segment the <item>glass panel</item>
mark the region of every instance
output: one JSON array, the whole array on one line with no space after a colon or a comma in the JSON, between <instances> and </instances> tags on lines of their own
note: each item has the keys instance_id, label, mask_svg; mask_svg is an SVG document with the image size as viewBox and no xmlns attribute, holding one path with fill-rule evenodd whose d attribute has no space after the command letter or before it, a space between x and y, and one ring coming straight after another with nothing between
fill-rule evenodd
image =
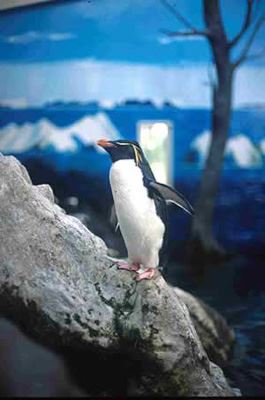
<instances>
[{"instance_id":1,"label":"glass panel","mask_svg":"<svg viewBox=\"0 0 265 400\"><path fill-rule=\"evenodd\" d=\"M139 142L150 164L152 170L157 180L162 183L170 183L170 145L171 133L170 124L164 121L154 122L145 121L139 123L139 127L138 134Z\"/></svg>"}]
</instances>

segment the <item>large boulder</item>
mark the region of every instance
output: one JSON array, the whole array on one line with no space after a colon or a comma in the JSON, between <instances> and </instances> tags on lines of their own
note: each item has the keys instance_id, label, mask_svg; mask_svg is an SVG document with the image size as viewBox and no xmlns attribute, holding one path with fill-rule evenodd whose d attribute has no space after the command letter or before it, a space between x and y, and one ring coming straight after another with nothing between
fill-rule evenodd
<instances>
[{"instance_id":1,"label":"large boulder","mask_svg":"<svg viewBox=\"0 0 265 400\"><path fill-rule=\"evenodd\" d=\"M228 325L226 321L218 312L201 300L195 297L189 293L175 286L174 290L178 297L184 302L188 309L194 326L204 348L205 349L210 360L222 367L226 366L229 360L235 341L235 333Z\"/></svg>"},{"instance_id":2,"label":"large boulder","mask_svg":"<svg viewBox=\"0 0 265 400\"><path fill-rule=\"evenodd\" d=\"M0 312L12 319L34 338L54 348L78 348L85 352L95 352L106 355L123 354L133 363L137 365L138 373L130 379L126 389L127 395L200 396L231 396L233 392L219 368L210 362L193 325L188 309L175 292L160 275L155 280L136 283L133 273L117 270L116 266L107 258L107 249L103 241L94 235L77 219L68 215L54 203L52 190L47 185L33 186L26 170L14 157L0 157Z\"/></svg>"}]
</instances>

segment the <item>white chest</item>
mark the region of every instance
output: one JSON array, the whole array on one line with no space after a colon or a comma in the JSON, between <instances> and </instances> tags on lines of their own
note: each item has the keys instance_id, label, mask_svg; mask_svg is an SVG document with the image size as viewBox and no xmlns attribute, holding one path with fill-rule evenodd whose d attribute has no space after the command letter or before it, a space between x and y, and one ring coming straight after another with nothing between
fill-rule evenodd
<instances>
[{"instance_id":1,"label":"white chest","mask_svg":"<svg viewBox=\"0 0 265 400\"><path fill-rule=\"evenodd\" d=\"M139 262L145 267L157 267L159 262L158 254L163 242L163 237L165 229L164 225L156 212L155 204L153 199L149 198L147 190L143 184L143 176L140 168L136 166L134 160L119 160L112 165L110 172L110 182L116 210L121 232L123 236L128 252L129 259L134 262Z\"/></svg>"}]
</instances>

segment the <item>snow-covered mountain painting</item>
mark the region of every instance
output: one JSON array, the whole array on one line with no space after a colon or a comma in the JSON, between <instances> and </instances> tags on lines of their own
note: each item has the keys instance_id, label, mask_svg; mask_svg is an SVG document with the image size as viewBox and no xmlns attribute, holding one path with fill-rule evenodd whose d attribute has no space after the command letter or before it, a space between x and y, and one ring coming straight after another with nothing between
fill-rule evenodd
<instances>
[{"instance_id":1,"label":"snow-covered mountain painting","mask_svg":"<svg viewBox=\"0 0 265 400\"><path fill-rule=\"evenodd\" d=\"M59 153L66 152L77 152L80 146L94 146L97 140L104 138L112 140L120 138L119 133L110 120L102 111L96 115L84 117L72 124L64 127L59 127L46 118L42 118L36 122L25 122L20 125L12 122L1 128L0 129L0 151L4 153L13 153L20 154L37 147L41 150L49 149ZM96 151L103 151L97 146L95 146Z\"/></svg>"},{"instance_id":2,"label":"snow-covered mountain painting","mask_svg":"<svg viewBox=\"0 0 265 400\"><path fill-rule=\"evenodd\" d=\"M264 168L264 140L261 140L257 145L246 135L242 133L236 133L231 137L229 138L226 145L225 154L225 166L236 167L245 169L252 168ZM197 152L199 162L201 166L203 166L209 150L211 135L210 131L204 131L193 140L191 144L191 148Z\"/></svg>"},{"instance_id":3,"label":"snow-covered mountain painting","mask_svg":"<svg viewBox=\"0 0 265 400\"><path fill-rule=\"evenodd\" d=\"M136 100L110 107L103 107L97 103L85 105L53 104L44 107L20 109L6 108L0 109L0 151L5 154L13 154L21 160L28 169L35 183L51 183L57 197L62 199L73 196L83 202L98 205L102 203L103 209L111 205L111 196L108 180L110 164L109 156L96 145L97 140L103 138L113 140L120 139L139 140L139 127L141 122L154 124L158 120L158 126L164 127L163 120L169 124L170 148L170 159L166 160L171 166L172 184L187 195L192 203L195 199L197 190L209 147L211 136L209 128L210 111L206 109L184 109L168 103L162 106L158 106L149 102L143 103ZM248 108L233 112L225 153L223 174L217 206L217 215L225 215L221 228L216 226L223 242L227 245L253 245L255 236L255 245L260 246L263 241L264 229L263 225L265 176L265 111ZM188 234L185 216L172 214L172 227L182 225L182 235ZM246 218L250 212L252 224L248 225L248 219L239 217L243 206Z\"/></svg>"},{"instance_id":4,"label":"snow-covered mountain painting","mask_svg":"<svg viewBox=\"0 0 265 400\"><path fill-rule=\"evenodd\" d=\"M177 108L173 105L168 105L157 107L151 103L144 105L130 102L126 105L109 108L103 108L99 105L84 107L51 107L24 110L0 109L0 151L5 154L15 154L22 157L34 154L39 156L49 164L54 162L54 159L61 160L67 155L70 165L64 164L64 169L72 169L71 159L76 158L89 149L91 158L94 150L98 167L106 162L108 157L104 151L95 144L97 140L103 138L113 140L125 138L133 140L139 140L139 122L144 121L166 121L171 125L170 141L173 170L172 169L173 181L182 174L199 172L203 167L208 153L211 136L208 126L209 111L192 109L188 110ZM265 112L258 112L251 110L235 111L225 151L224 168L233 178L233 170L257 170L262 171L265 167L265 141L264 136ZM86 171L83 158L79 157L78 169ZM190 118L195 121L195 125L190 125ZM163 134L159 130L155 133L159 136ZM59 160L56 165L61 168ZM90 161L86 157L86 162Z\"/></svg>"}]
</instances>

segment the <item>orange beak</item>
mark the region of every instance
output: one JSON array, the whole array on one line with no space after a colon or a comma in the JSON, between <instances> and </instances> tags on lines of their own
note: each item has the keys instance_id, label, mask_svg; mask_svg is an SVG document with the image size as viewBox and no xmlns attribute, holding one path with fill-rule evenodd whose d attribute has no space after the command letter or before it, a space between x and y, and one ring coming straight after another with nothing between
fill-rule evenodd
<instances>
[{"instance_id":1,"label":"orange beak","mask_svg":"<svg viewBox=\"0 0 265 400\"><path fill-rule=\"evenodd\" d=\"M104 148L109 147L113 147L114 145L112 143L105 139L101 139L97 141L97 145L98 145Z\"/></svg>"}]
</instances>

